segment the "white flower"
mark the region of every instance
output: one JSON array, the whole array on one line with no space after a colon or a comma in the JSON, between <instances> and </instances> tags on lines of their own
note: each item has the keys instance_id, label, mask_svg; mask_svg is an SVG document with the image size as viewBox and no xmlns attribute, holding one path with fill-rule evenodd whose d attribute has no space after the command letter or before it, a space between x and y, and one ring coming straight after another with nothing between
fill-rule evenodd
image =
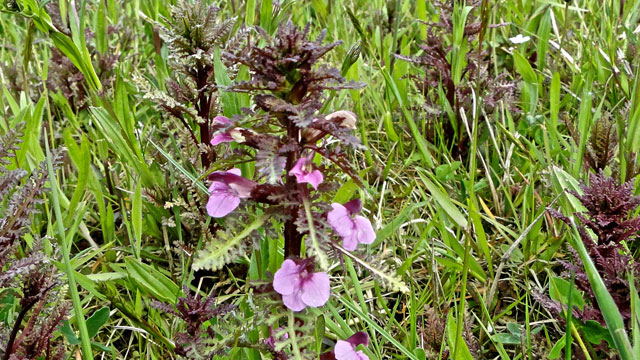
<instances>
[{"instance_id":1,"label":"white flower","mask_svg":"<svg viewBox=\"0 0 640 360\"><path fill-rule=\"evenodd\" d=\"M516 36L508 39L514 44L521 44L525 43L530 40L530 37L528 36L524 36L521 34L519 34Z\"/></svg>"}]
</instances>

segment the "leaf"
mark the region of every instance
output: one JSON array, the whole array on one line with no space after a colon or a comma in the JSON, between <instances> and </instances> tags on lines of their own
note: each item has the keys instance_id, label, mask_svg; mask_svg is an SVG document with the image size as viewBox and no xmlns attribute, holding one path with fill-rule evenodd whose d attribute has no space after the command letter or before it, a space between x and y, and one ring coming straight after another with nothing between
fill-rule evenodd
<instances>
[{"instance_id":1,"label":"leaf","mask_svg":"<svg viewBox=\"0 0 640 360\"><path fill-rule=\"evenodd\" d=\"M134 192L133 203L132 201L131 219L135 240L136 248L134 249L136 254L139 259L140 257L141 246L142 228L142 204L141 187L141 183L142 182L138 181Z\"/></svg>"},{"instance_id":2,"label":"leaf","mask_svg":"<svg viewBox=\"0 0 640 360\"><path fill-rule=\"evenodd\" d=\"M316 340L316 349L319 354L322 346L322 341L324 337L326 328L324 315L319 315L316 319L314 331L314 336Z\"/></svg>"},{"instance_id":3,"label":"leaf","mask_svg":"<svg viewBox=\"0 0 640 360\"><path fill-rule=\"evenodd\" d=\"M566 344L566 334L560 338L552 348L548 355L548 359L552 360L557 359L561 356L561 352L564 348Z\"/></svg>"},{"instance_id":4,"label":"leaf","mask_svg":"<svg viewBox=\"0 0 640 360\"><path fill-rule=\"evenodd\" d=\"M242 241L254 231L260 228L268 218L268 214L259 216L241 232L235 236L229 239L223 239L223 242L213 242L207 245L199 254L193 265L195 271L203 269L210 270L216 270L233 260L232 253L234 249L242 246ZM219 232L219 234L224 234L226 233Z\"/></svg>"},{"instance_id":5,"label":"leaf","mask_svg":"<svg viewBox=\"0 0 640 360\"><path fill-rule=\"evenodd\" d=\"M513 334L507 333L498 333L493 336L494 341L507 345L519 344L522 342L521 341L520 337L514 336Z\"/></svg>"},{"instance_id":6,"label":"leaf","mask_svg":"<svg viewBox=\"0 0 640 360\"><path fill-rule=\"evenodd\" d=\"M179 287L168 278L157 270L151 266L130 258L126 258L125 261L125 265L128 275L149 293L161 301L175 304L180 291Z\"/></svg>"},{"instance_id":7,"label":"leaf","mask_svg":"<svg viewBox=\"0 0 640 360\"><path fill-rule=\"evenodd\" d=\"M64 320L62 324L58 329L63 335L67 341L70 345L76 345L80 344L80 341L72 329L70 325L68 320Z\"/></svg>"},{"instance_id":8,"label":"leaf","mask_svg":"<svg viewBox=\"0 0 640 360\"><path fill-rule=\"evenodd\" d=\"M97 282L112 281L124 278L128 275L127 274L123 272L105 272L107 273L102 273L90 274L85 277L89 278L92 282Z\"/></svg>"},{"instance_id":9,"label":"leaf","mask_svg":"<svg viewBox=\"0 0 640 360\"><path fill-rule=\"evenodd\" d=\"M97 334L99 330L108 320L110 315L110 311L108 307L103 307L93 313L91 317L89 317L86 321L89 337L92 338Z\"/></svg>"},{"instance_id":10,"label":"leaf","mask_svg":"<svg viewBox=\"0 0 640 360\"><path fill-rule=\"evenodd\" d=\"M394 142L399 141L399 138L397 134L394 129L392 121L391 115L388 111L384 116L384 122L385 132L389 139Z\"/></svg>"},{"instance_id":11,"label":"leaf","mask_svg":"<svg viewBox=\"0 0 640 360\"><path fill-rule=\"evenodd\" d=\"M474 360L470 352L466 343L462 337L457 334L457 329L456 320L454 316L454 311L449 311L447 318L446 329L446 334L447 340L451 354L456 354L455 360Z\"/></svg>"},{"instance_id":12,"label":"leaf","mask_svg":"<svg viewBox=\"0 0 640 360\"><path fill-rule=\"evenodd\" d=\"M372 245L374 248L376 245L390 237L393 233L397 232L401 225L406 222L409 216L415 209L420 208L426 206L429 202L423 202L417 203L405 208L387 224L381 229L376 232L376 239Z\"/></svg>"},{"instance_id":13,"label":"leaf","mask_svg":"<svg viewBox=\"0 0 640 360\"><path fill-rule=\"evenodd\" d=\"M624 321L620 312L592 260L574 224L573 229L573 238L572 245L577 251L582 262L597 301L598 306L601 311L616 348L622 360L632 360L634 357L629 338L625 330Z\"/></svg>"},{"instance_id":14,"label":"leaf","mask_svg":"<svg viewBox=\"0 0 640 360\"><path fill-rule=\"evenodd\" d=\"M421 179L431 194L434 199L460 228L467 229L468 223L466 219L453 203L447 195L426 176L422 172L418 172ZM424 172L426 170L420 169Z\"/></svg>"},{"instance_id":15,"label":"leaf","mask_svg":"<svg viewBox=\"0 0 640 360\"><path fill-rule=\"evenodd\" d=\"M520 53L516 51L513 55L514 64L518 72L523 78L524 81L530 84L537 84L538 82L537 77L533 69L529 63L528 60L523 57Z\"/></svg>"},{"instance_id":16,"label":"leaf","mask_svg":"<svg viewBox=\"0 0 640 360\"><path fill-rule=\"evenodd\" d=\"M584 300L582 296L578 290L570 283L566 280L558 277L551 277L550 281L550 285L549 292L551 299L559 302L564 305L567 305L569 300L569 292L571 292L571 304L576 306L582 311L584 307Z\"/></svg>"},{"instance_id":17,"label":"leaf","mask_svg":"<svg viewBox=\"0 0 640 360\"><path fill-rule=\"evenodd\" d=\"M607 342L611 348L614 346L613 340L608 330L602 326L599 322L592 320L587 320L585 324L581 326L581 332L585 338L591 343L595 345L600 344L603 340Z\"/></svg>"},{"instance_id":18,"label":"leaf","mask_svg":"<svg viewBox=\"0 0 640 360\"><path fill-rule=\"evenodd\" d=\"M237 115L241 113L237 94L232 92L221 90L222 105L224 116L230 118L234 115ZM220 86L227 86L231 85L231 80L228 75L227 70L221 60L220 50L215 48L214 55L214 72L216 84Z\"/></svg>"}]
</instances>

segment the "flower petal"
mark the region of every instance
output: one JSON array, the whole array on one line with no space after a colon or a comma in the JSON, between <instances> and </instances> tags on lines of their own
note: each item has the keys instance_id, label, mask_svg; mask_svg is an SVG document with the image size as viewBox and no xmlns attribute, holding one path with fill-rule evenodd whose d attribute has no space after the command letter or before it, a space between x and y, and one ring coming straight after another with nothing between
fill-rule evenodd
<instances>
[{"instance_id":1,"label":"flower petal","mask_svg":"<svg viewBox=\"0 0 640 360\"><path fill-rule=\"evenodd\" d=\"M281 267L274 275L273 288L274 286L275 291L282 295L289 295L300 290L300 271L298 266L292 259L288 259L283 262Z\"/></svg>"},{"instance_id":2,"label":"flower petal","mask_svg":"<svg viewBox=\"0 0 640 360\"><path fill-rule=\"evenodd\" d=\"M289 172L289 176L295 176L298 183L308 183L312 185L316 189L319 184L323 182L323 175L317 168L309 172L305 171L305 167L309 166L313 166L310 159L305 157L301 157L296 163L293 168Z\"/></svg>"},{"instance_id":3,"label":"flower petal","mask_svg":"<svg viewBox=\"0 0 640 360\"><path fill-rule=\"evenodd\" d=\"M235 168L228 171L218 171L211 173L207 178L212 181L226 184L238 197L243 198L249 198L253 190L257 185L257 183L241 176L241 172L240 169Z\"/></svg>"},{"instance_id":4,"label":"flower petal","mask_svg":"<svg viewBox=\"0 0 640 360\"><path fill-rule=\"evenodd\" d=\"M302 282L301 297L302 301L307 305L313 307L318 307L324 305L328 300L330 296L330 283L328 275L323 272L313 273L309 278Z\"/></svg>"},{"instance_id":5,"label":"flower petal","mask_svg":"<svg viewBox=\"0 0 640 360\"><path fill-rule=\"evenodd\" d=\"M342 204L336 203L331 204L332 210L327 213L327 219L329 223L333 229L339 235L344 238L352 235L354 228L353 219L349 215L348 211Z\"/></svg>"},{"instance_id":6,"label":"flower petal","mask_svg":"<svg viewBox=\"0 0 640 360\"><path fill-rule=\"evenodd\" d=\"M345 340L354 346L355 347L361 344L366 347L369 343L369 337L367 333L365 332L356 332L348 338Z\"/></svg>"},{"instance_id":7,"label":"flower petal","mask_svg":"<svg viewBox=\"0 0 640 360\"><path fill-rule=\"evenodd\" d=\"M362 216L356 216L354 221L355 227L355 231L357 234L357 239L359 243L368 244L372 244L376 237L374 230L370 221L366 218Z\"/></svg>"},{"instance_id":8,"label":"flower petal","mask_svg":"<svg viewBox=\"0 0 640 360\"><path fill-rule=\"evenodd\" d=\"M289 171L289 175L292 176L296 176L296 177L299 183L300 181L300 177L305 175L305 173L302 168L306 161L306 158L302 157L303 158L298 159L296 163L293 168Z\"/></svg>"},{"instance_id":9,"label":"flower petal","mask_svg":"<svg viewBox=\"0 0 640 360\"><path fill-rule=\"evenodd\" d=\"M230 173L238 176L242 176L240 175L242 174L240 169L238 168L233 168L225 172Z\"/></svg>"},{"instance_id":10,"label":"flower petal","mask_svg":"<svg viewBox=\"0 0 640 360\"><path fill-rule=\"evenodd\" d=\"M234 138L227 132L223 133L219 133L213 136L211 140L211 145L215 146L221 143L226 143L234 141Z\"/></svg>"},{"instance_id":11,"label":"flower petal","mask_svg":"<svg viewBox=\"0 0 640 360\"><path fill-rule=\"evenodd\" d=\"M319 170L315 169L315 170L305 176L304 182L306 182L310 184L317 190L318 185L323 182L323 176L322 174Z\"/></svg>"},{"instance_id":12,"label":"flower petal","mask_svg":"<svg viewBox=\"0 0 640 360\"><path fill-rule=\"evenodd\" d=\"M358 235L360 235L356 232L352 232L349 236L343 237L343 241L342 244L343 248L349 251L354 251L357 247L359 243L358 240Z\"/></svg>"},{"instance_id":13,"label":"flower petal","mask_svg":"<svg viewBox=\"0 0 640 360\"><path fill-rule=\"evenodd\" d=\"M342 340L338 340L334 349L335 356L336 360L369 360L368 356L361 351L356 351L354 346L348 342Z\"/></svg>"},{"instance_id":14,"label":"flower petal","mask_svg":"<svg viewBox=\"0 0 640 360\"><path fill-rule=\"evenodd\" d=\"M232 123L229 118L228 118L224 116L216 116L215 118L214 116L213 122L214 124L223 125L228 125L232 124Z\"/></svg>"},{"instance_id":15,"label":"flower petal","mask_svg":"<svg viewBox=\"0 0 640 360\"><path fill-rule=\"evenodd\" d=\"M231 193L227 191L213 191L210 196L207 205L206 204L207 213L214 218L218 218L226 216L239 206L240 202L240 198L236 197Z\"/></svg>"},{"instance_id":16,"label":"flower petal","mask_svg":"<svg viewBox=\"0 0 640 360\"><path fill-rule=\"evenodd\" d=\"M290 310L295 311L300 311L304 309L305 305L301 297L300 292L295 292L289 295L283 295L282 298L283 302Z\"/></svg>"}]
</instances>

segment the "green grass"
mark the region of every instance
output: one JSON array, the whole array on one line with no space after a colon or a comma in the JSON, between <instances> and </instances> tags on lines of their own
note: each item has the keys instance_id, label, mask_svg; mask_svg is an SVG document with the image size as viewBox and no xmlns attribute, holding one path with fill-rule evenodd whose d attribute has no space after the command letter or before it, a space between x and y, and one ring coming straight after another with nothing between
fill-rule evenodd
<instances>
[{"instance_id":1,"label":"green grass","mask_svg":"<svg viewBox=\"0 0 640 360\"><path fill-rule=\"evenodd\" d=\"M639 1L580 0L572 1L484 1L475 9L456 2L451 32L443 37L454 85L468 88L463 109L450 107L442 81L424 94L410 76L425 77L425 67L396 58L394 54L414 56L424 53L418 46L427 37L427 22L438 22L436 2L407 0L281 1L279 10L274 10L275 1L221 1L219 19L236 18L234 30L258 24L271 34L288 18L301 27L309 23L312 35L327 29L326 42L344 41L325 58L348 79L366 83L365 89L327 94L326 113L346 109L358 114L358 134L368 149L350 154L365 183L361 189L346 177L335 201L361 196L378 236L364 251L370 260L385 271L377 274L350 257L321 259L332 271L332 298L326 307L309 312L323 319L325 341L343 339L358 331L368 332L372 343L363 351L372 359L474 358L523 359L545 358L567 340L557 358L586 350L589 359L606 358L590 341L589 328L566 324L537 301L535 294L550 295L550 279L563 271L557 260L569 260L569 247L578 249L613 340L612 347L621 359L640 359L640 305L634 294L632 320L625 324L578 236L544 211L549 206L570 214L582 208L567 192L589 178L584 159L594 124L604 117L614 124L618 141L614 158L605 171L623 181L637 181L640 128ZM269 214L256 214L256 220L215 249L204 249L206 238L191 238L198 214L193 207L155 202L154 197L167 198L188 191L195 204L206 191L206 174L230 164L213 164L213 169L196 168L184 144L189 140L181 122L156 107L147 95L168 88L167 48L154 44L156 22L164 23L172 1L143 0L53 1L46 9L32 0L19 0L21 13L0 13L0 135L22 121L27 129L17 165L29 170L52 155L49 148L67 151L59 171L49 168L51 192L44 207L50 216L34 220L33 235L56 238L63 256L62 269L73 308L70 325L82 341L80 345L67 344L68 359L80 352L84 358L175 359L173 336L184 329L177 319L150 306L151 299L175 303L183 285L218 295L218 302L237 304L247 326L261 320L253 310L253 281L267 282L282 260L282 235L239 250L238 245L255 229L261 229ZM518 90L515 96L489 105L487 88L469 79L468 60L480 53L489 77L512 81ZM219 100L222 112L231 116L252 103L247 95L223 92ZM68 79L79 72L85 77L73 98L48 85L52 78ZM112 314L90 341L85 318L106 305ZM465 35L465 26L480 22L481 5L486 7L483 42ZM454 133L464 137L463 152L448 140L444 124L460 119ZM52 7L68 16L69 32L58 31L48 14ZM216 270L197 278L197 253L208 254L206 260ZM268 359L254 350L237 347L230 358ZM231 82L217 53L215 82L221 86ZM55 48L71 63L63 71L52 57ZM108 71L101 67L108 53L119 56ZM627 245L637 262L640 248L635 237ZM238 258L234 265L217 266L229 253ZM532 38L523 44L512 44L509 39L519 34ZM359 42L360 56L355 62L346 55ZM292 314L280 322L294 335ZM630 288L637 289L640 283L630 274ZM238 78L248 78L247 69L238 69ZM252 164L243 164L243 171L253 171ZM301 356L296 344L291 354Z\"/></svg>"}]
</instances>

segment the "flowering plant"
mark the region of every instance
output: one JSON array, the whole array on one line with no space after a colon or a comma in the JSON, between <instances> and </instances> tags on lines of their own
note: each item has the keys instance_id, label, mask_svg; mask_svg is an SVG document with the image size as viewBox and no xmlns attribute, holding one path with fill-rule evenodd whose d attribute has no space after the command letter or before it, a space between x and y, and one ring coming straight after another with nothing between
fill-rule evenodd
<instances>
[{"instance_id":1,"label":"flowering plant","mask_svg":"<svg viewBox=\"0 0 640 360\"><path fill-rule=\"evenodd\" d=\"M214 218L225 217L235 211L238 217L248 216L246 211L236 211L243 203L254 207L255 211L264 213L274 221L284 223L285 258L300 256L303 239L307 242L308 253L315 256L321 268L329 268L327 251L333 242L331 227L345 240L345 249L354 250L358 243L371 243L375 237L371 223L364 217L344 212L345 226L336 226L340 215L339 210L333 210L327 223L327 213L330 208L323 200L323 194L334 191L342 180L341 173L345 173L357 183L362 184L355 167L348 161L344 148L360 149L363 145L351 133L356 127L356 115L344 109L327 115L320 114L326 90L357 89L363 85L353 82L347 83L338 70L317 64L324 55L341 42L322 45L324 33L315 41L308 40L309 27L301 30L289 23L280 27L273 39L261 28L255 29L266 45L262 47L251 44L242 50L223 54L226 63L246 65L252 74L250 80L232 84L226 90L237 92L246 92L254 95L254 109L244 109L244 116L236 115L231 119L221 116L214 117L215 128L210 143L221 156L221 163L255 163L255 173L249 178L251 172L245 166L244 176L239 168L211 172L208 178L211 182L209 189L210 195L207 205L207 213ZM204 263L202 267L218 268L219 264ZM314 261L304 264L307 269ZM225 153L223 146L230 147Z\"/></svg>"},{"instance_id":2,"label":"flowering plant","mask_svg":"<svg viewBox=\"0 0 640 360\"><path fill-rule=\"evenodd\" d=\"M349 160L345 149L357 150L364 148L352 132L356 129L357 117L351 111L341 110L323 115L324 90L359 89L361 84L347 83L338 70L316 63L340 42L322 46L323 32L316 41L308 40L309 27L301 30L289 23L280 27L273 39L261 28L255 28L265 46L249 45L238 52L222 54L227 63L244 65L250 69L250 80L232 83L225 91L252 93L255 106L229 118L219 115L214 118L215 129L210 142L219 158L208 178L210 182L207 212L212 218L222 218L224 231L218 231L219 242L209 244L194 263L196 269L218 269L244 251L246 243L256 239L256 230L261 229L271 238L278 238L265 224L268 220L277 231L283 230L285 259L274 275L272 284L268 288L274 290L283 305L296 314L289 318L288 336L271 337L267 344L279 355L286 344L306 344L301 338L312 322L302 311L307 307L321 307L330 299L329 255L342 253L357 258L349 252L356 250L359 244L372 244L376 237L371 221L362 214L362 200L356 199L343 203L327 203L346 176L362 186L357 169ZM350 342L339 341L333 353L337 359L369 359ZM280 328L278 322L287 321L279 315L266 322L270 328ZM377 270L371 272L393 282L397 290L401 283ZM363 259L359 264L371 270ZM306 346L299 346L302 352L309 351ZM242 228L234 229L240 223Z\"/></svg>"}]
</instances>

